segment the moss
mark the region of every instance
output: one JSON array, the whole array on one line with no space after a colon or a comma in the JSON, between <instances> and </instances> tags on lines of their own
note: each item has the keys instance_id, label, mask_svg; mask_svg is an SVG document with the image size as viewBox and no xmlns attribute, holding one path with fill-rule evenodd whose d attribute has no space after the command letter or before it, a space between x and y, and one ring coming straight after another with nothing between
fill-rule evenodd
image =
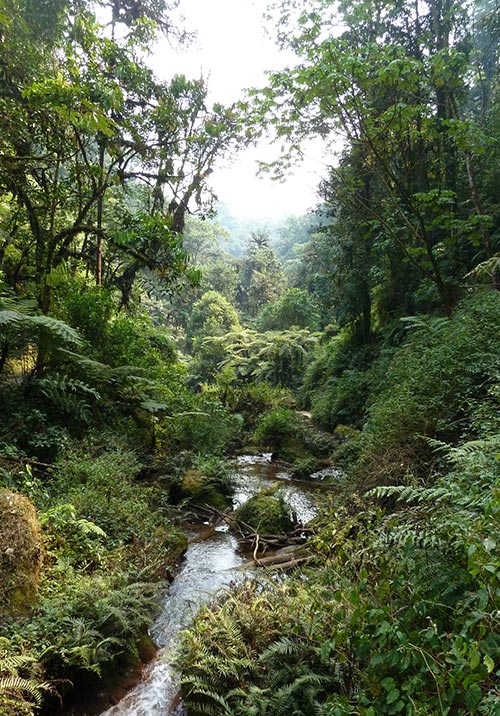
<instances>
[{"instance_id":1,"label":"moss","mask_svg":"<svg viewBox=\"0 0 500 716\"><path fill-rule=\"evenodd\" d=\"M260 533L265 534L277 534L289 532L295 525L290 513L290 509L282 495L278 493L270 494L270 490L264 490L251 498L237 509L235 513L236 524L244 529L247 525Z\"/></svg>"},{"instance_id":2,"label":"moss","mask_svg":"<svg viewBox=\"0 0 500 716\"><path fill-rule=\"evenodd\" d=\"M300 479L309 478L315 471L319 469L318 462L314 458L306 457L306 458L296 461L294 467L293 476Z\"/></svg>"},{"instance_id":3,"label":"moss","mask_svg":"<svg viewBox=\"0 0 500 716\"><path fill-rule=\"evenodd\" d=\"M183 475L181 487L183 497L196 504L203 505L207 504L219 510L223 510L231 505L231 500L225 485L216 480L211 475L207 475L201 470L195 468L191 468Z\"/></svg>"},{"instance_id":4,"label":"moss","mask_svg":"<svg viewBox=\"0 0 500 716\"><path fill-rule=\"evenodd\" d=\"M41 529L34 507L28 498L20 494L6 490L0 490L0 605L12 614L20 614L28 612L35 602L37 597L39 577L43 558Z\"/></svg>"}]
</instances>

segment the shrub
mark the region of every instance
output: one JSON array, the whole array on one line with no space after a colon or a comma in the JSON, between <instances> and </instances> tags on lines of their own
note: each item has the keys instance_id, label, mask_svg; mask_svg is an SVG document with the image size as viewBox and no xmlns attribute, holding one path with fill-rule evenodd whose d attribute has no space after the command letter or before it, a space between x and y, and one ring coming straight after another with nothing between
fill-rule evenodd
<instances>
[{"instance_id":1,"label":"shrub","mask_svg":"<svg viewBox=\"0 0 500 716\"><path fill-rule=\"evenodd\" d=\"M276 457L296 464L305 461L310 461L312 457L326 457L331 450L333 445L331 437L316 429L308 418L287 408L277 408L266 413L259 419L254 435L254 440L259 447L272 450Z\"/></svg>"},{"instance_id":2,"label":"shrub","mask_svg":"<svg viewBox=\"0 0 500 716\"><path fill-rule=\"evenodd\" d=\"M110 321L114 312L114 301L110 291L101 287L89 287L79 282L75 282L68 291L63 303L62 316L75 328L79 331L82 336L92 348L96 356L102 357L107 341L107 334Z\"/></svg>"},{"instance_id":3,"label":"shrub","mask_svg":"<svg viewBox=\"0 0 500 716\"><path fill-rule=\"evenodd\" d=\"M158 594L158 585L147 583L130 583L125 573L116 571L114 575L99 573L91 575L82 575L72 570L62 572L59 568L57 580L52 581L51 588L41 595L36 612L29 621L20 626L14 622L4 627L4 632L17 648L29 649L42 664L49 679L72 677L78 679L80 670L100 675L111 670L115 662L125 664L138 659L137 647L140 636L145 634L155 607ZM70 684L62 685L67 691Z\"/></svg>"},{"instance_id":4,"label":"shrub","mask_svg":"<svg viewBox=\"0 0 500 716\"><path fill-rule=\"evenodd\" d=\"M185 396L185 401L178 411L164 424L161 435L162 449L166 452L190 451L205 455L216 454L221 455L239 442L241 426L241 421L236 417L210 392Z\"/></svg>"},{"instance_id":5,"label":"shrub","mask_svg":"<svg viewBox=\"0 0 500 716\"><path fill-rule=\"evenodd\" d=\"M299 432L299 421L295 412L287 408L277 408L265 414L259 420L254 434L254 438L257 444L264 447L270 448L278 452L287 443L292 439L296 439Z\"/></svg>"},{"instance_id":6,"label":"shrub","mask_svg":"<svg viewBox=\"0 0 500 716\"><path fill-rule=\"evenodd\" d=\"M322 386L321 391L315 392L311 399L311 409L315 418L325 429L334 430L338 424L346 424L361 427L365 414L365 410L370 388L370 377L368 372L350 369L344 371L340 376L331 378Z\"/></svg>"},{"instance_id":7,"label":"shrub","mask_svg":"<svg viewBox=\"0 0 500 716\"><path fill-rule=\"evenodd\" d=\"M65 299L62 312L66 320L80 332L87 344L87 351L94 358L114 367L126 365L136 365L153 372L153 378L163 375L164 370L176 357L175 345L171 337L165 329L154 325L150 317L141 309L137 308L118 312L112 292L104 288L78 285L78 289L69 292Z\"/></svg>"},{"instance_id":8,"label":"shrub","mask_svg":"<svg viewBox=\"0 0 500 716\"><path fill-rule=\"evenodd\" d=\"M262 415L279 408L293 409L297 405L290 391L284 388L265 382L260 383L252 383L232 385L228 387L219 384L218 392L224 394L226 406L233 412L243 416L245 430L253 431Z\"/></svg>"},{"instance_id":9,"label":"shrub","mask_svg":"<svg viewBox=\"0 0 500 716\"><path fill-rule=\"evenodd\" d=\"M371 387L371 374L370 369L379 354L379 347L377 343L361 344L346 332L330 339L320 347L307 367L300 391L300 399L305 405L310 405L314 416L325 429L332 430L339 424L348 424L360 427L363 422Z\"/></svg>"},{"instance_id":10,"label":"shrub","mask_svg":"<svg viewBox=\"0 0 500 716\"><path fill-rule=\"evenodd\" d=\"M17 480L44 504L44 510L40 514L46 557L35 610L19 619L16 613L9 618L4 608L0 636L0 650L7 639L14 664L24 655L34 662L40 663L40 678L33 685L35 695L43 685L42 679L57 682L57 688L66 693L94 675L93 689L100 688L97 678L114 676L138 661L140 645L147 642L147 630L158 602L158 591L163 586L169 570L186 548L187 537L171 522L163 493L152 484L139 483L138 478L141 465L134 453L111 441L108 435L101 435L102 443L86 441L68 450L46 477L42 493L38 478ZM13 534L29 534L24 528L23 515L28 514L27 522L32 526L34 510L24 496L16 498L15 528L14 533L3 509L0 524L0 538L15 542ZM24 543L14 544L17 553L25 552L29 557L30 575L39 569L34 544L23 536ZM0 653L0 708L12 701L9 689L6 696ZM4 603L3 588L11 586L1 558L2 579L0 583L0 597ZM30 701L24 710L12 712L12 716L31 715ZM17 707L24 708L22 694L12 696ZM22 599L32 603L24 580ZM0 556L10 557L9 548L0 545ZM28 671L23 668L22 678L28 678ZM36 535L39 528L30 530Z\"/></svg>"},{"instance_id":11,"label":"shrub","mask_svg":"<svg viewBox=\"0 0 500 716\"><path fill-rule=\"evenodd\" d=\"M429 449L424 437L431 437L446 441L456 441L462 436L474 435L475 429L471 406L488 399L488 393L500 376L500 339L496 325L500 304L500 295L496 292L488 292L462 302L451 319L409 319L410 332L404 345L396 351L389 365L382 388L370 408L363 434L362 466L375 482L383 480L397 481L408 470L424 471L429 461Z\"/></svg>"}]
</instances>

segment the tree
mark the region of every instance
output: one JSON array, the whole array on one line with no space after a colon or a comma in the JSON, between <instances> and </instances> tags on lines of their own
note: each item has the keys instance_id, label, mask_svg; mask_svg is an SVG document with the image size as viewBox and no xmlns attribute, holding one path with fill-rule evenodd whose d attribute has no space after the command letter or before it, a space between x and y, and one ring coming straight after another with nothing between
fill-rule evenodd
<instances>
[{"instance_id":1,"label":"tree","mask_svg":"<svg viewBox=\"0 0 500 716\"><path fill-rule=\"evenodd\" d=\"M284 330L294 327L299 328L308 328L311 330L318 328L319 322L319 314L312 298L308 291L296 288L288 288L277 301L266 305L259 316L258 321L259 328L263 331Z\"/></svg>"},{"instance_id":2,"label":"tree","mask_svg":"<svg viewBox=\"0 0 500 716\"><path fill-rule=\"evenodd\" d=\"M196 264L206 263L219 256L221 249L221 244L228 239L229 234L226 229L214 222L192 216L187 218L184 234L183 243L184 248L188 253L192 262Z\"/></svg>"},{"instance_id":3,"label":"tree","mask_svg":"<svg viewBox=\"0 0 500 716\"><path fill-rule=\"evenodd\" d=\"M273 250L269 245L269 235L265 232L254 232L251 237L249 248L241 263L239 293L238 302L242 310L250 316L255 317L264 305L274 300L281 294L283 286L282 266L277 259Z\"/></svg>"},{"instance_id":4,"label":"tree","mask_svg":"<svg viewBox=\"0 0 500 716\"><path fill-rule=\"evenodd\" d=\"M196 382L213 380L219 371L221 364L227 356L227 352L220 342L212 339L222 337L231 332L241 328L236 310L223 295L215 291L207 291L194 305L186 329L186 337L193 356L193 363L191 367L191 372Z\"/></svg>"},{"instance_id":5,"label":"tree","mask_svg":"<svg viewBox=\"0 0 500 716\"><path fill-rule=\"evenodd\" d=\"M433 0L425 6L405 1L394 3L365 0L340 4L340 24L346 29L338 36L329 29L339 23L334 2L322 0L303 10L292 2L281 2L282 16L279 34L281 42L296 51L302 61L287 72L270 74L269 87L254 93L259 102L258 112L294 152L303 138L315 134L335 140L340 132L346 146L338 168L332 168L328 200L360 225L362 235L388 249L408 271L416 272L422 282L431 282L444 310L449 313L457 294L457 278L480 260L493 256L495 249L490 232L491 216L480 196L475 174L476 158L484 142L482 133L467 118L468 76L471 70L470 22L465 9L446 0ZM291 156L288 151L278 168L281 172ZM350 192L353 181L357 188Z\"/></svg>"},{"instance_id":6,"label":"tree","mask_svg":"<svg viewBox=\"0 0 500 716\"><path fill-rule=\"evenodd\" d=\"M209 291L202 296L194 305L187 328L186 335L189 341L200 341L209 336L221 336L239 327L239 321L237 313L234 307L229 303L225 297L215 291Z\"/></svg>"},{"instance_id":7,"label":"tree","mask_svg":"<svg viewBox=\"0 0 500 716\"><path fill-rule=\"evenodd\" d=\"M296 388L301 380L308 358L317 341L316 337L306 329L292 328L284 331L268 331L261 333L249 329L235 330L219 337L215 337L208 342L214 346L213 351L218 350L223 357L218 368L223 367L243 383L251 381L270 383L277 386Z\"/></svg>"},{"instance_id":8,"label":"tree","mask_svg":"<svg viewBox=\"0 0 500 716\"><path fill-rule=\"evenodd\" d=\"M37 286L39 305L47 312L60 271L84 271L95 276L96 284L118 285L122 292L122 303L127 303L135 276L144 267L157 272L166 282L175 283L188 266L179 240L191 202L207 207L210 202L210 192L206 193L206 181L215 160L237 137L237 116L233 110L219 105L207 109L205 82L176 77L168 82L159 82L144 62L138 59L143 40L133 33L120 41L108 37L82 2L70 5L52 0L48 4L62 20L48 39L37 37L27 13L29 1L5 0L1 22L4 49L0 59L4 68L0 113L2 136L0 140L1 191L5 210L0 219L5 240L0 248L0 258L7 253L10 258L6 279L15 286L32 283ZM120 22L132 21L130 12L157 12L164 16L165 2L153 3L114 3ZM136 211L113 211L130 189L135 193ZM25 39L26 49L20 52L19 39Z\"/></svg>"}]
</instances>

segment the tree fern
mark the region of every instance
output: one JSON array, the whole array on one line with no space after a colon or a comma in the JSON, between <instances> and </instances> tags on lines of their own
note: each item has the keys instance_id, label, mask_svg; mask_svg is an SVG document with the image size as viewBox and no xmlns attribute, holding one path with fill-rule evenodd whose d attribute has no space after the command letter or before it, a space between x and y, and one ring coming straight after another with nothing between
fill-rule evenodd
<instances>
[{"instance_id":1,"label":"tree fern","mask_svg":"<svg viewBox=\"0 0 500 716\"><path fill-rule=\"evenodd\" d=\"M79 380L58 373L54 373L42 379L32 381L31 385L37 391L41 392L50 403L54 409L77 422L86 424L90 423L92 416L92 403L101 401L101 396L97 389Z\"/></svg>"},{"instance_id":2,"label":"tree fern","mask_svg":"<svg viewBox=\"0 0 500 716\"><path fill-rule=\"evenodd\" d=\"M32 316L23 316L23 326L31 333L32 333L39 343L43 342L48 348L57 349L60 344L68 344L78 346L82 345L82 340L77 331L64 322L45 315L36 315Z\"/></svg>"}]
</instances>

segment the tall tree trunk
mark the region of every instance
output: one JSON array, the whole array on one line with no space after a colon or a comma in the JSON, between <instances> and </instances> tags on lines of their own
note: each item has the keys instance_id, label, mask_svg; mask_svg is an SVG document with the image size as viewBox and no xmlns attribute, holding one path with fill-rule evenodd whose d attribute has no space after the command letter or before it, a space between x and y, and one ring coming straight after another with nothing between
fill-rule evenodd
<instances>
[{"instance_id":1,"label":"tall tree trunk","mask_svg":"<svg viewBox=\"0 0 500 716\"><path fill-rule=\"evenodd\" d=\"M103 213L104 193L101 192L98 199L97 206L97 214L96 259L96 286L102 286L102 273L103 251L103 238L102 234L103 220ZM105 148L104 141L102 138L99 142L99 156L100 186L103 186L104 176L104 168Z\"/></svg>"}]
</instances>

